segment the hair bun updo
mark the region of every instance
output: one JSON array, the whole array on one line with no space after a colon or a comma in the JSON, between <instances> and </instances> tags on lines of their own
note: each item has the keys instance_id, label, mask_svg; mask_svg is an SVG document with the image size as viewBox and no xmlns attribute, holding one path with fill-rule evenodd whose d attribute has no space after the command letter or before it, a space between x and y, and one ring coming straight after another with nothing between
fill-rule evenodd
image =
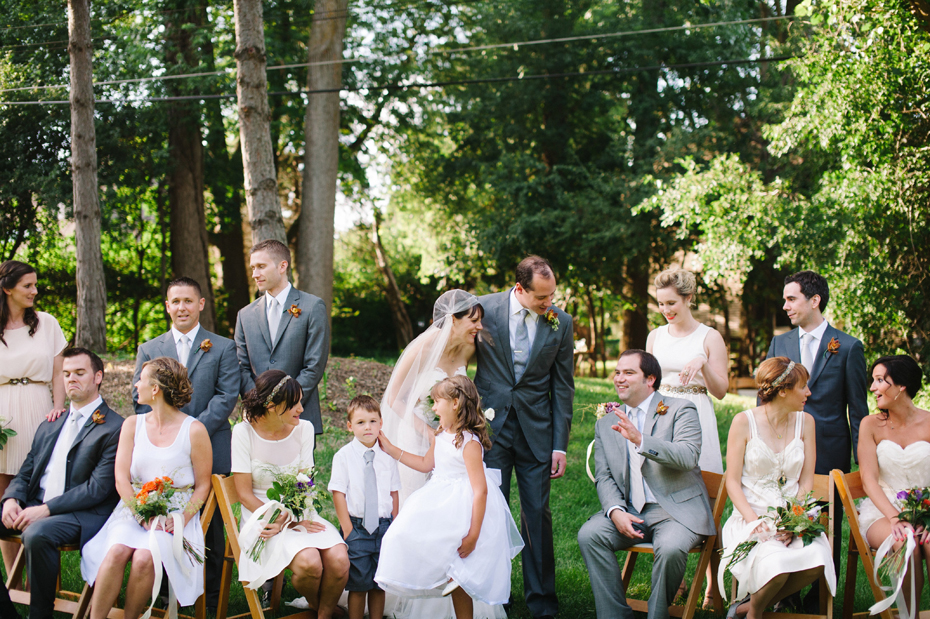
<instances>
[{"instance_id":1,"label":"hair bun updo","mask_svg":"<svg viewBox=\"0 0 930 619\"><path fill-rule=\"evenodd\" d=\"M187 405L192 398L193 388L188 376L187 369L176 360L168 357L158 357L143 364L143 368L152 367L151 376L152 383L157 385L162 392L165 403L174 408L179 409Z\"/></svg>"},{"instance_id":2,"label":"hair bun updo","mask_svg":"<svg viewBox=\"0 0 930 619\"><path fill-rule=\"evenodd\" d=\"M771 402L782 391L793 389L799 384L806 384L809 379L809 374L807 370L802 364L792 362L788 357L773 357L762 362L756 374L757 393L760 400L764 403Z\"/></svg>"}]
</instances>

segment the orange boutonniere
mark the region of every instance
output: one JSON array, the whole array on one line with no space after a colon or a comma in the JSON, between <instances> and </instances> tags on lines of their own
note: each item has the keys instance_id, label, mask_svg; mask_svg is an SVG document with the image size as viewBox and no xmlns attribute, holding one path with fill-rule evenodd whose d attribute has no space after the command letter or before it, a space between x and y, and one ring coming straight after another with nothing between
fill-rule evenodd
<instances>
[{"instance_id":1,"label":"orange boutonniere","mask_svg":"<svg viewBox=\"0 0 930 619\"><path fill-rule=\"evenodd\" d=\"M105 421L105 414L98 410L92 414L92 419L93 423L98 424L103 424Z\"/></svg>"},{"instance_id":2,"label":"orange boutonniere","mask_svg":"<svg viewBox=\"0 0 930 619\"><path fill-rule=\"evenodd\" d=\"M199 349L205 353L210 351L213 345L210 339L206 339L201 342Z\"/></svg>"},{"instance_id":3,"label":"orange boutonniere","mask_svg":"<svg viewBox=\"0 0 930 619\"><path fill-rule=\"evenodd\" d=\"M839 341L834 337L827 343L827 348L824 354L824 359L826 359L828 355L832 355L837 353L840 347Z\"/></svg>"},{"instance_id":4,"label":"orange boutonniere","mask_svg":"<svg viewBox=\"0 0 930 619\"><path fill-rule=\"evenodd\" d=\"M295 304L293 304L287 311L295 318L299 317L301 313L301 309Z\"/></svg>"},{"instance_id":5,"label":"orange boutonniere","mask_svg":"<svg viewBox=\"0 0 930 619\"><path fill-rule=\"evenodd\" d=\"M552 330L557 332L560 324L556 311L552 308L550 308L545 312L544 317L547 322L552 329Z\"/></svg>"},{"instance_id":6,"label":"orange boutonniere","mask_svg":"<svg viewBox=\"0 0 930 619\"><path fill-rule=\"evenodd\" d=\"M663 404L665 402L660 400L656 407L656 415L665 415L668 411L668 405Z\"/></svg>"}]
</instances>

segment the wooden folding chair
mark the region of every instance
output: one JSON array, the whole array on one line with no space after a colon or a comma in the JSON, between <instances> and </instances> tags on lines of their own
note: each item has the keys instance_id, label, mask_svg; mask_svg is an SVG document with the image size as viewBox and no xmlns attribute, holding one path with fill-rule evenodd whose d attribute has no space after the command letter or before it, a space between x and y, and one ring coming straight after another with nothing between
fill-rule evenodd
<instances>
[{"instance_id":1,"label":"wooden folding chair","mask_svg":"<svg viewBox=\"0 0 930 619\"><path fill-rule=\"evenodd\" d=\"M703 585L708 565L712 566L712 574L716 574L719 561L718 542L721 518L727 497L723 475L702 470L703 479L713 506L712 512L716 533L708 537L699 545L692 549L690 553L700 553L697 569L684 606L669 606L669 615L689 619L693 617L703 595ZM628 591L635 566L639 554L654 554L652 543L641 543L627 549L628 553L621 574L624 590ZM712 578L711 589L714 607L717 615L723 612L722 600L719 592L716 578ZM648 612L648 602L627 597L627 603L635 611Z\"/></svg>"},{"instance_id":2,"label":"wooden folding chair","mask_svg":"<svg viewBox=\"0 0 930 619\"><path fill-rule=\"evenodd\" d=\"M827 511L821 515L822 522L826 518L827 537L831 550L831 561L834 542L834 481L832 475L815 475L812 491L814 497L819 501L828 502ZM825 578L820 578L815 586L820 586L819 605L819 614L774 612L768 611L763 614L765 619L833 619L833 597L829 590ZM737 582L734 577L731 582L731 601L736 599Z\"/></svg>"},{"instance_id":3,"label":"wooden folding chair","mask_svg":"<svg viewBox=\"0 0 930 619\"><path fill-rule=\"evenodd\" d=\"M246 600L249 606L249 612L230 617L227 615L233 567L238 565L238 559L241 552L238 523L232 509L233 505L240 502L233 478L214 474L212 480L216 505L219 507L226 530L227 538L221 584L219 603L217 610L216 619L240 619L244 617L250 617L254 619L265 619L264 610L276 611L280 602L284 573L277 575L274 580L269 608L263 608L257 592L244 586L246 583L242 582ZM315 619L316 613L311 610L305 610L286 616L293 619Z\"/></svg>"}]
</instances>

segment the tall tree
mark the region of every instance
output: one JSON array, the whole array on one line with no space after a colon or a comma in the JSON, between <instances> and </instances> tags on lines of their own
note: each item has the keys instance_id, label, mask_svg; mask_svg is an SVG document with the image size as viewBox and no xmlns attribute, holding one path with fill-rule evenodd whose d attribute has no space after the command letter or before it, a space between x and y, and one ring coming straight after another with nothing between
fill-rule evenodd
<instances>
[{"instance_id":1,"label":"tall tree","mask_svg":"<svg viewBox=\"0 0 930 619\"><path fill-rule=\"evenodd\" d=\"M234 9L236 36L237 86L238 110L246 199L253 244L268 239L274 239L287 243L286 236L277 189L277 184L270 130L270 112L267 93L266 60L262 0L234 0Z\"/></svg>"},{"instance_id":2,"label":"tall tree","mask_svg":"<svg viewBox=\"0 0 930 619\"><path fill-rule=\"evenodd\" d=\"M72 173L76 244L77 316L75 340L76 344L97 352L106 352L106 293L101 246L101 216L98 196L96 142L94 122L94 107L92 53L89 0L69 0L68 7L70 72L71 131Z\"/></svg>"},{"instance_id":3,"label":"tall tree","mask_svg":"<svg viewBox=\"0 0 930 619\"><path fill-rule=\"evenodd\" d=\"M305 118L305 146L296 262L300 288L322 298L327 308L332 309L333 289L333 256L335 199L339 161L340 106L339 90L342 84L342 58L348 0L318 0L315 14L317 18L311 30L309 45L309 63L316 63L309 67L307 82L310 93Z\"/></svg>"}]
</instances>

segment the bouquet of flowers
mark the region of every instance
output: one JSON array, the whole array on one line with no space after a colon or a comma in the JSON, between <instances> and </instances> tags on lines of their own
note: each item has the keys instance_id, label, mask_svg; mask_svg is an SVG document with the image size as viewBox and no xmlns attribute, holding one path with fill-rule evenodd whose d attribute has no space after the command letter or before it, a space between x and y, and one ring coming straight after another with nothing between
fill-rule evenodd
<instances>
[{"instance_id":1,"label":"bouquet of flowers","mask_svg":"<svg viewBox=\"0 0 930 619\"><path fill-rule=\"evenodd\" d=\"M155 517L162 516L167 517L170 513L178 511L176 501L171 501L178 490L185 489L176 487L170 476L157 477L157 478L142 485L128 506L140 524L147 522ZM185 538L183 545L185 551L193 561L199 564L203 564L204 558Z\"/></svg>"},{"instance_id":2,"label":"bouquet of flowers","mask_svg":"<svg viewBox=\"0 0 930 619\"><path fill-rule=\"evenodd\" d=\"M898 516L899 520L910 523L915 529L919 527L930 528L930 488L921 488L917 487L907 490L903 490L897 493L896 499L902 503L900 512ZM903 574L907 566L906 545L902 544L899 549L888 554L878 567L879 577L886 577L892 582L896 582Z\"/></svg>"},{"instance_id":3,"label":"bouquet of flowers","mask_svg":"<svg viewBox=\"0 0 930 619\"><path fill-rule=\"evenodd\" d=\"M623 410L623 404L615 402L599 403L596 409L595 415L598 420L608 414L612 414L619 410Z\"/></svg>"},{"instance_id":4,"label":"bouquet of flowers","mask_svg":"<svg viewBox=\"0 0 930 619\"><path fill-rule=\"evenodd\" d=\"M786 498L786 505L782 507L769 507L767 513L759 518L770 521L776 531L789 531L800 539L805 547L822 533L826 533L826 526L820 522L822 507L810 492L801 500L794 497ZM770 530L764 530L757 533L755 531L747 540L739 544L729 556L729 560L725 568L728 572L731 567L746 558L757 544L769 540L774 536Z\"/></svg>"},{"instance_id":5,"label":"bouquet of flowers","mask_svg":"<svg viewBox=\"0 0 930 619\"><path fill-rule=\"evenodd\" d=\"M288 470L273 469L273 480L272 487L267 490L266 494L269 500L274 501L278 504L272 509L267 522L275 522L282 514L286 514L286 521L300 521L312 517L312 513L322 509L323 491L314 481L317 471L313 466L308 472ZM253 561L260 562L261 555L266 545L267 540L259 537L249 550L249 555ZM259 520L264 520L268 512L259 516Z\"/></svg>"},{"instance_id":6,"label":"bouquet of flowers","mask_svg":"<svg viewBox=\"0 0 930 619\"><path fill-rule=\"evenodd\" d=\"M0 451L5 446L9 439L9 438L17 435L16 431L13 430L5 426L9 420L0 416Z\"/></svg>"}]
</instances>

